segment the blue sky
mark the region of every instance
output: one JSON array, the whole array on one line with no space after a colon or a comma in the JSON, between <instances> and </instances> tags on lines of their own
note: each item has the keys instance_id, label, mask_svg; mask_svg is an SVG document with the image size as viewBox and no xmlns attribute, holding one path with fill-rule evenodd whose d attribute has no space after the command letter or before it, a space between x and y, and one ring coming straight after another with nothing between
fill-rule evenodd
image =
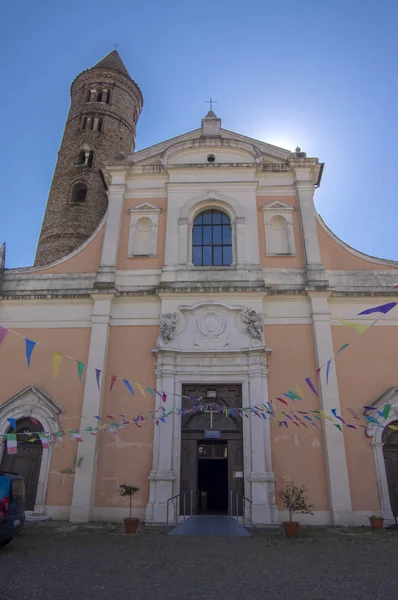
<instances>
[{"instance_id":1,"label":"blue sky","mask_svg":"<svg viewBox=\"0 0 398 600\"><path fill-rule=\"evenodd\" d=\"M71 0L67 2L14 0L0 7L0 46L2 58L2 91L0 95L2 189L0 209L0 241L7 241L7 267L31 266L69 104L69 86L75 76L111 51L115 42L128 70L143 90L144 104L137 131L137 150L197 128L209 105L205 104L210 95L218 101L214 108L225 128L293 150L297 145L326 164L321 188L316 192L316 206L322 217L337 235L355 248L373 255L398 260L397 230L398 200L395 186L398 122L397 100L398 92L398 4L392 0L309 1L223 0L138 2L134 0Z\"/></svg>"}]
</instances>

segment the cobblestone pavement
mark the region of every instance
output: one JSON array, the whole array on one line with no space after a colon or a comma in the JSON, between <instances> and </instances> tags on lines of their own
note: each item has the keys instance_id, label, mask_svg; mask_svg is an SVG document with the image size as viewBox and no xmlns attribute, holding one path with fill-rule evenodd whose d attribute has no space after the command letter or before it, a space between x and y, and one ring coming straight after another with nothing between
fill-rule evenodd
<instances>
[{"instance_id":1,"label":"cobblestone pavement","mask_svg":"<svg viewBox=\"0 0 398 600\"><path fill-rule=\"evenodd\" d=\"M84 528L53 522L27 525L24 532L9 545L0 549L0 600L50 599L141 600L169 599L246 600L268 599L321 600L398 600L398 532L373 532L369 530L303 529L298 540L288 540L279 533L255 533L252 538L187 537L169 536L159 531L141 532L134 536L123 534L120 527L109 525L93 525Z\"/></svg>"}]
</instances>

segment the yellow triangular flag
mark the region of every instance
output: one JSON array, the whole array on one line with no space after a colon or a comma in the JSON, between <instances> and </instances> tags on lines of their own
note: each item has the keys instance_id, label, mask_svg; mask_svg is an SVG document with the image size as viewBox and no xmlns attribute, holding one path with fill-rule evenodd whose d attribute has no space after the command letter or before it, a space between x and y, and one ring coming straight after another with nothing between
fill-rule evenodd
<instances>
[{"instance_id":1,"label":"yellow triangular flag","mask_svg":"<svg viewBox=\"0 0 398 600\"><path fill-rule=\"evenodd\" d=\"M334 419L333 419L325 414L325 412L321 410L320 413L321 417L325 419L326 420L328 420L334 422Z\"/></svg>"},{"instance_id":2,"label":"yellow triangular flag","mask_svg":"<svg viewBox=\"0 0 398 600\"><path fill-rule=\"evenodd\" d=\"M61 364L62 363L63 355L59 352L54 351L53 362L53 375L54 379L56 378Z\"/></svg>"},{"instance_id":3,"label":"yellow triangular flag","mask_svg":"<svg viewBox=\"0 0 398 600\"><path fill-rule=\"evenodd\" d=\"M298 395L304 400L304 395L301 390L299 386L297 384L296 386L296 390Z\"/></svg>"},{"instance_id":4,"label":"yellow triangular flag","mask_svg":"<svg viewBox=\"0 0 398 600\"><path fill-rule=\"evenodd\" d=\"M347 321L340 319L338 319L342 326L349 327L356 329L361 334L365 332L370 326L371 325L366 324L353 322Z\"/></svg>"},{"instance_id":5,"label":"yellow triangular flag","mask_svg":"<svg viewBox=\"0 0 398 600\"><path fill-rule=\"evenodd\" d=\"M148 397L146 391L144 387L139 384L135 382L133 382L136 387L138 387L139 390L142 395L147 398Z\"/></svg>"}]
</instances>

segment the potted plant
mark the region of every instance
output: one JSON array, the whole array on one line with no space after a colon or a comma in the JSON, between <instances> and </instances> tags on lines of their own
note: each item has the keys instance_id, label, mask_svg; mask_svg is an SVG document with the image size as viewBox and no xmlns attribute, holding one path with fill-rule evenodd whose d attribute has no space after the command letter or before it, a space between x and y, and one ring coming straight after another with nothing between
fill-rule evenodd
<instances>
[{"instance_id":1,"label":"potted plant","mask_svg":"<svg viewBox=\"0 0 398 600\"><path fill-rule=\"evenodd\" d=\"M139 522L139 518L132 518L131 514L132 504L132 497L140 491L138 487L128 485L124 483L120 486L119 490L118 490L121 496L129 496L129 518L124 518L125 529L125 533L129 534L132 533L136 533L138 528Z\"/></svg>"},{"instance_id":2,"label":"potted plant","mask_svg":"<svg viewBox=\"0 0 398 600\"><path fill-rule=\"evenodd\" d=\"M368 516L371 526L372 530L380 530L384 529L384 518L381 516L373 515L373 514Z\"/></svg>"},{"instance_id":3,"label":"potted plant","mask_svg":"<svg viewBox=\"0 0 398 600\"><path fill-rule=\"evenodd\" d=\"M294 514L313 514L312 511L313 505L308 503L307 492L307 488L303 485L298 486L292 482L287 485L285 490L281 491L279 495L283 502L285 508L289 514L289 521L284 521L282 524L287 538L293 538L297 537L299 526L299 522L292 520Z\"/></svg>"}]
</instances>

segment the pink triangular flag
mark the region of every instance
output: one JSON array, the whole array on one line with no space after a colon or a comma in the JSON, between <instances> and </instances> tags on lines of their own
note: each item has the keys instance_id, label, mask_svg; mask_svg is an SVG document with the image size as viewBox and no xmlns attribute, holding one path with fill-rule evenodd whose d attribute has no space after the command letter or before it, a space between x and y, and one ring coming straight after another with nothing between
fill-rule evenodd
<instances>
[{"instance_id":1,"label":"pink triangular flag","mask_svg":"<svg viewBox=\"0 0 398 600\"><path fill-rule=\"evenodd\" d=\"M112 374L111 380L110 387L109 391L112 391L112 389L117 379L117 376L113 375Z\"/></svg>"}]
</instances>

